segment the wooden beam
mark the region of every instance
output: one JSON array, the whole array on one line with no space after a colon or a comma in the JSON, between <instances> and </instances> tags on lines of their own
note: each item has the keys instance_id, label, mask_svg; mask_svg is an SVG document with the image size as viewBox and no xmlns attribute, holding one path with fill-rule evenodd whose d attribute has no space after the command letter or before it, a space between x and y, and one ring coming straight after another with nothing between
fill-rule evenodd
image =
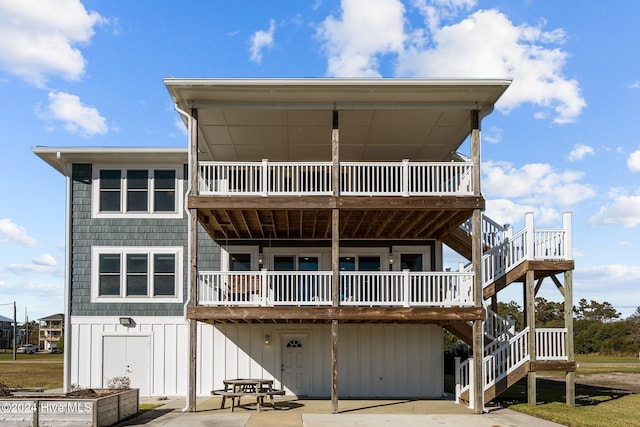
<instances>
[{"instance_id":1,"label":"wooden beam","mask_svg":"<svg viewBox=\"0 0 640 427\"><path fill-rule=\"evenodd\" d=\"M528 342L528 347L530 362L535 363L536 361L535 316L535 304L534 281L534 271L530 270L526 272L526 278L524 283L525 289L525 316L527 327L529 327ZM527 375L527 392L528 404L535 407L537 398L536 373L534 370Z\"/></svg>"},{"instance_id":2,"label":"wooden beam","mask_svg":"<svg viewBox=\"0 0 640 427\"><path fill-rule=\"evenodd\" d=\"M432 214L428 211L424 212L420 212L414 219L408 222L408 225L405 226L403 231L400 233L399 238L402 239L406 237L418 224L425 224L425 222L429 223L429 221L425 221L427 217ZM423 231L422 227L419 232L413 234L419 234Z\"/></svg>"},{"instance_id":3,"label":"wooden beam","mask_svg":"<svg viewBox=\"0 0 640 427\"><path fill-rule=\"evenodd\" d=\"M471 209L484 209L485 205L485 199L481 196L414 196L408 197L380 196L370 197L344 196L337 198L337 206L343 209L371 209L394 210L399 209L408 210L448 210Z\"/></svg>"},{"instance_id":4,"label":"wooden beam","mask_svg":"<svg viewBox=\"0 0 640 427\"><path fill-rule=\"evenodd\" d=\"M537 294L543 282L544 278L544 277L540 278L539 278L535 286L534 293L534 297L538 295Z\"/></svg>"},{"instance_id":5,"label":"wooden beam","mask_svg":"<svg viewBox=\"0 0 640 427\"><path fill-rule=\"evenodd\" d=\"M189 209L189 221L188 225L189 245L189 298L188 307L194 308L197 304L198 262L198 231L197 227L198 223L198 212L194 209ZM189 375L187 395L187 410L191 412L196 412L197 384L197 321L193 319L189 321ZM198 183L198 123L197 110L192 108L191 115L189 132L191 187L193 192L197 195Z\"/></svg>"},{"instance_id":6,"label":"wooden beam","mask_svg":"<svg viewBox=\"0 0 640 427\"><path fill-rule=\"evenodd\" d=\"M567 330L567 334L565 342L566 348L566 353L569 361L574 363L574 339L573 316L573 271L568 271L564 273L564 295L565 327ZM567 371L565 380L566 384L566 404L569 406L575 406L575 375L574 371Z\"/></svg>"},{"instance_id":7,"label":"wooden beam","mask_svg":"<svg viewBox=\"0 0 640 427\"><path fill-rule=\"evenodd\" d=\"M575 361L536 361L530 363L530 371L536 372L537 371L554 371L571 372L575 372L577 366Z\"/></svg>"},{"instance_id":8,"label":"wooden beam","mask_svg":"<svg viewBox=\"0 0 640 427\"><path fill-rule=\"evenodd\" d=\"M329 196L301 196L297 197L285 196L268 196L270 197L252 196L233 197L223 196L190 196L188 199L188 208L201 209L236 210L248 209L271 210L304 209L331 209L336 207L336 198Z\"/></svg>"},{"instance_id":9,"label":"wooden beam","mask_svg":"<svg viewBox=\"0 0 640 427\"><path fill-rule=\"evenodd\" d=\"M332 321L331 336L331 366L332 370L331 383L331 399L332 413L334 414L338 413L338 378L339 380L338 371L338 345L339 341L338 332L338 323L337 319Z\"/></svg>"},{"instance_id":10,"label":"wooden beam","mask_svg":"<svg viewBox=\"0 0 640 427\"><path fill-rule=\"evenodd\" d=\"M391 211L393 212L389 212L383 223L378 229L378 230L375 235L375 238L378 239L390 224L395 221L394 220L395 218L398 213L397 211Z\"/></svg>"},{"instance_id":11,"label":"wooden beam","mask_svg":"<svg viewBox=\"0 0 640 427\"><path fill-rule=\"evenodd\" d=\"M557 278L556 276L551 276L551 278L555 284L560 293L564 296L565 296L565 289L561 283Z\"/></svg>"},{"instance_id":12,"label":"wooden beam","mask_svg":"<svg viewBox=\"0 0 640 427\"><path fill-rule=\"evenodd\" d=\"M405 211L401 211L401 216L397 219L395 227L394 227L390 230L389 235L395 236L403 226L405 222L409 219L412 213L413 212L409 211L403 210Z\"/></svg>"},{"instance_id":13,"label":"wooden beam","mask_svg":"<svg viewBox=\"0 0 640 427\"><path fill-rule=\"evenodd\" d=\"M338 208L332 211L332 251L331 255L332 269L332 307L338 307L339 303L339 283L340 279L339 270L339 256L340 250L339 245L340 237L339 233L340 223L340 217Z\"/></svg>"},{"instance_id":14,"label":"wooden beam","mask_svg":"<svg viewBox=\"0 0 640 427\"><path fill-rule=\"evenodd\" d=\"M482 210L485 206L477 206L472 212L472 263L474 274L474 305L484 310L483 302L482 259ZM474 354L473 363L474 412L478 414L482 413L484 409L483 364L484 346L484 333L481 320L475 320L473 326L473 350ZM472 169L472 188L474 196L479 198L478 202L484 205L484 200L481 195L480 178L480 166L481 162L480 153L480 118L477 110L471 110L470 115L471 128L470 133Z\"/></svg>"},{"instance_id":15,"label":"wooden beam","mask_svg":"<svg viewBox=\"0 0 640 427\"><path fill-rule=\"evenodd\" d=\"M239 214L241 222L244 227L247 231L248 236L251 240L254 237L252 233L251 228L248 223L245 215L245 211L240 211Z\"/></svg>"},{"instance_id":16,"label":"wooden beam","mask_svg":"<svg viewBox=\"0 0 640 427\"><path fill-rule=\"evenodd\" d=\"M312 321L349 321L360 320L366 322L379 321L405 323L440 323L448 321L471 321L484 319L484 309L480 307L444 307L440 308L426 307L350 307L342 306L298 307L288 306L266 307L226 307L196 306L187 308L187 318L205 321L260 320L271 320L278 322L291 320Z\"/></svg>"}]
</instances>

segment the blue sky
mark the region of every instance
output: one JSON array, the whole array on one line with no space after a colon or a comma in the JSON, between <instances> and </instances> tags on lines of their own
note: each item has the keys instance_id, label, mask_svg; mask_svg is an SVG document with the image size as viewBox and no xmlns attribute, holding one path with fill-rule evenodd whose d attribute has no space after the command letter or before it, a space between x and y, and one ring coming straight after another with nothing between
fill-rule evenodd
<instances>
[{"instance_id":1,"label":"blue sky","mask_svg":"<svg viewBox=\"0 0 640 427\"><path fill-rule=\"evenodd\" d=\"M2 131L0 227L0 314L12 317L12 306L3 304L17 301L19 321L41 317L63 311L65 179L30 152L33 146L186 146L187 138L161 79L165 77L316 77L338 76L514 78L513 83L492 114L483 121L483 187L489 217L521 230L524 212L533 211L538 227L560 227L562 211L573 211L575 269L573 298L611 302L626 318L640 305L640 184L640 142L637 130L640 89L640 57L638 53L640 1L621 0L609 5L599 1L563 2L532 0L348 0L209 2L34 0L0 0L0 127ZM544 283L540 295L553 300L562 300L551 281ZM520 288L501 294L502 300L519 299ZM455 267L455 258L447 253L446 261Z\"/></svg>"}]
</instances>

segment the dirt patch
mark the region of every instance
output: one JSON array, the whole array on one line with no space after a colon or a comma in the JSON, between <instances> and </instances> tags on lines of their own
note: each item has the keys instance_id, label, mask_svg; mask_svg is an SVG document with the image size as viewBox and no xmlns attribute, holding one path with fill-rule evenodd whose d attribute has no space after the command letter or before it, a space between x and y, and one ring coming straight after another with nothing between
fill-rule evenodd
<instances>
[{"instance_id":1,"label":"dirt patch","mask_svg":"<svg viewBox=\"0 0 640 427\"><path fill-rule=\"evenodd\" d=\"M640 393L640 373L608 373L604 374L576 375L575 383L593 386L605 387L613 389L628 391L635 393Z\"/></svg>"}]
</instances>

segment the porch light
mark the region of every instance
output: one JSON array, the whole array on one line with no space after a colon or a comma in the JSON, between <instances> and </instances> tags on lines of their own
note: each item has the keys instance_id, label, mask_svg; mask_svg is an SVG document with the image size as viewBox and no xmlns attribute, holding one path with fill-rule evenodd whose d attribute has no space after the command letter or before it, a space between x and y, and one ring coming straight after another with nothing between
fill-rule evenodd
<instances>
[{"instance_id":1,"label":"porch light","mask_svg":"<svg viewBox=\"0 0 640 427\"><path fill-rule=\"evenodd\" d=\"M135 323L133 319L129 317L120 317L119 320L120 325L127 327L130 327L134 326Z\"/></svg>"},{"instance_id":2,"label":"porch light","mask_svg":"<svg viewBox=\"0 0 640 427\"><path fill-rule=\"evenodd\" d=\"M395 260L395 256L393 254L389 254L389 264L393 264Z\"/></svg>"},{"instance_id":3,"label":"porch light","mask_svg":"<svg viewBox=\"0 0 640 427\"><path fill-rule=\"evenodd\" d=\"M270 338L271 340L270 334L269 336L268 334L264 336L264 343L265 345L269 345L270 343Z\"/></svg>"},{"instance_id":4,"label":"porch light","mask_svg":"<svg viewBox=\"0 0 640 427\"><path fill-rule=\"evenodd\" d=\"M259 253L258 256L258 262L261 266L262 265L264 260L263 255L263 253Z\"/></svg>"}]
</instances>

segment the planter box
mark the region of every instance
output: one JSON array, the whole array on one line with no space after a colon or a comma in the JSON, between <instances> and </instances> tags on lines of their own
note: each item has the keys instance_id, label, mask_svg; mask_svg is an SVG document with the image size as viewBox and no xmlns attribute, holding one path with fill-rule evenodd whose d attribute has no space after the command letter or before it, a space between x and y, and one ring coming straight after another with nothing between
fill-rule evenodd
<instances>
[{"instance_id":1,"label":"planter box","mask_svg":"<svg viewBox=\"0 0 640 427\"><path fill-rule=\"evenodd\" d=\"M44 426L111 426L137 413L139 408L139 389L129 389L120 391L104 390L98 390L98 394L106 392L113 392L102 396L92 397L77 396L72 393L59 395L27 393L23 393L9 397L0 398L0 423L3 427Z\"/></svg>"}]
</instances>

